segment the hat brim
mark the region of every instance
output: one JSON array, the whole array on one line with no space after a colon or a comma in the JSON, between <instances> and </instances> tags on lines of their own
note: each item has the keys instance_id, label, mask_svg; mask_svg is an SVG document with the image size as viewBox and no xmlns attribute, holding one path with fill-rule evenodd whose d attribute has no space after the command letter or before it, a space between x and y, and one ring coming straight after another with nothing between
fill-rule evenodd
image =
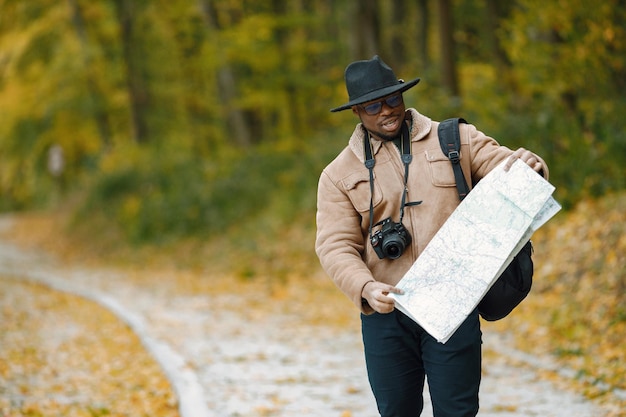
<instances>
[{"instance_id":1,"label":"hat brim","mask_svg":"<svg viewBox=\"0 0 626 417\"><path fill-rule=\"evenodd\" d=\"M421 81L419 77L411 81L402 83L401 83L388 87L373 91L349 102L341 106L334 108L329 111L336 112L349 109L353 106L364 103L381 98L396 92L403 92L411 88Z\"/></svg>"}]
</instances>

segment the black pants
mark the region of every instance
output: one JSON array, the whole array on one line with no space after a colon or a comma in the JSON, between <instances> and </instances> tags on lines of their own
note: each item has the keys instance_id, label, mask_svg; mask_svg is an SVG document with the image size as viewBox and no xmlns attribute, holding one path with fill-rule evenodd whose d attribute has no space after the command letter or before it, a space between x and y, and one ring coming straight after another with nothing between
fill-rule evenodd
<instances>
[{"instance_id":1,"label":"black pants","mask_svg":"<svg viewBox=\"0 0 626 417\"><path fill-rule=\"evenodd\" d=\"M381 417L419 417L423 408L423 394L425 375L427 378L435 417L466 417L475 416L478 411L478 394L481 376L481 334L478 313L474 311L445 344L439 343L412 320L396 309L389 314L362 315L362 330L369 381L376 400Z\"/></svg>"}]
</instances>

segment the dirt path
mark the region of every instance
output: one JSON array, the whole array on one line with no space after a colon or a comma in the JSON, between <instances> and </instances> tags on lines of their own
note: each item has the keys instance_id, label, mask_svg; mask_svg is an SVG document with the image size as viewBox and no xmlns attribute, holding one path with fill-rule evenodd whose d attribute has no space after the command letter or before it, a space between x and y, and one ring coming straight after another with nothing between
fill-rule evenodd
<instances>
[{"instance_id":1,"label":"dirt path","mask_svg":"<svg viewBox=\"0 0 626 417\"><path fill-rule=\"evenodd\" d=\"M377 415L365 374L358 323L341 330L336 327L309 324L296 314L251 308L249 299L234 292L213 297L176 294L167 282L155 282L152 286L138 285L121 272L68 268L43 257L21 251L8 244L0 243L0 275L5 279L29 280L42 283L57 291L69 292L98 302L126 322L139 337L146 348L161 365L178 395L180 415L184 417L221 417L254 416L368 417ZM524 363L524 355L509 347L501 334L484 334L485 354L480 416L491 417L531 416L554 417L599 417L609 415L597 406L570 392L561 390L547 381L539 379L533 364ZM423 416L433 415L428 406Z\"/></svg>"}]
</instances>

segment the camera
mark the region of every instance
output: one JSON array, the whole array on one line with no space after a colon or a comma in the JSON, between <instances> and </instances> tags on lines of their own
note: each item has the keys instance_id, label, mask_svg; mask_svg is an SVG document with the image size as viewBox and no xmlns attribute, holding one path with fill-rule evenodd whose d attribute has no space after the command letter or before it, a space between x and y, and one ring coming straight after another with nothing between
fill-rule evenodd
<instances>
[{"instance_id":1,"label":"camera","mask_svg":"<svg viewBox=\"0 0 626 417\"><path fill-rule=\"evenodd\" d=\"M377 232L371 236L371 244L379 258L382 259L386 257L393 260L399 258L412 240L410 234L402 224L393 222L390 218L386 218L381 222L382 228Z\"/></svg>"}]
</instances>

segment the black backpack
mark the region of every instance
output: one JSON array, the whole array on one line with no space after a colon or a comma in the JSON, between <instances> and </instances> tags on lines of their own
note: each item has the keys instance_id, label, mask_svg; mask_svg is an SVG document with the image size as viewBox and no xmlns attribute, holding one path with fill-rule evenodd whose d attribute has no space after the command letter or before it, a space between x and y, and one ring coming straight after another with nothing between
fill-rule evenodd
<instances>
[{"instance_id":1,"label":"black backpack","mask_svg":"<svg viewBox=\"0 0 626 417\"><path fill-rule=\"evenodd\" d=\"M488 291L478 305L478 311L482 318L488 321L495 321L506 317L529 293L532 285L533 267L532 254L533 250L532 243L528 241ZM460 200L464 198L470 191L464 177L460 163L460 144L459 123L468 123L462 118L452 118L441 122L438 129L438 134L441 148L443 152L451 161Z\"/></svg>"}]
</instances>

